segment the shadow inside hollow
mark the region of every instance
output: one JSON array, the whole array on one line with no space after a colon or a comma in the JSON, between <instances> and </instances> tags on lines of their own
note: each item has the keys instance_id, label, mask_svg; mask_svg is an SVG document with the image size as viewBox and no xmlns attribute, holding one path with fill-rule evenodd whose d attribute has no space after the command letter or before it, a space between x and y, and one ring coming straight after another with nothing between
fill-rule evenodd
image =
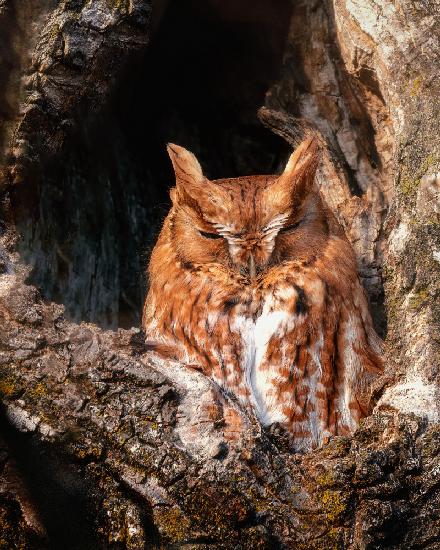
<instances>
[{"instance_id":1,"label":"shadow inside hollow","mask_svg":"<svg viewBox=\"0 0 440 550\"><path fill-rule=\"evenodd\" d=\"M288 0L264 1L177 0L168 2L147 51L132 57L118 75L107 104L94 116L89 111L76 114L75 131L58 157L43 165L37 184L22 186L11 191L12 206L21 238L19 249L23 262L32 267L30 282L38 287L45 299L64 304L68 320L93 322L104 328L139 326L145 291L146 251L151 249L169 205L168 191L175 181L165 144L170 141L188 148L198 156L207 176L213 178L275 173L286 157L290 148L283 140L262 126L256 115L265 95L279 75L290 18L291 4Z\"/></svg>"}]
</instances>

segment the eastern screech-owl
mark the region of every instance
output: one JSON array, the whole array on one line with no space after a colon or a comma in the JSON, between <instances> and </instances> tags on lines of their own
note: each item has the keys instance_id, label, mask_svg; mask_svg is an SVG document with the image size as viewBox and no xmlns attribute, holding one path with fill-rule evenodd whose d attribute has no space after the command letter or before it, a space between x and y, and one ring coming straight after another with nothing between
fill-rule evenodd
<instances>
[{"instance_id":1,"label":"eastern screech-owl","mask_svg":"<svg viewBox=\"0 0 440 550\"><path fill-rule=\"evenodd\" d=\"M205 177L195 156L183 148L170 143L168 149L176 175L176 187L171 190L172 207L165 221L149 265L150 289L145 303L143 324L147 339L156 343L156 350L185 363L199 366L204 373L237 399L244 408L252 408L263 425L281 423L291 432L296 450L306 450L319 446L333 434L351 434L361 418L368 413L371 382L382 369L380 353L381 343L373 328L364 291L358 278L354 253L340 226L324 204L314 183L318 159L318 146L314 138L303 141L290 158L282 176L256 176L210 181Z\"/></svg>"}]
</instances>

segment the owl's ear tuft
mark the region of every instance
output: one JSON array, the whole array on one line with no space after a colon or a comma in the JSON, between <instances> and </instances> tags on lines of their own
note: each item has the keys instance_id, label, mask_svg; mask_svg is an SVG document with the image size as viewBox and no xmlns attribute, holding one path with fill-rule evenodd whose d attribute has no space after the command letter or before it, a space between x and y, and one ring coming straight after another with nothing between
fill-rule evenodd
<instances>
[{"instance_id":1,"label":"owl's ear tuft","mask_svg":"<svg viewBox=\"0 0 440 550\"><path fill-rule=\"evenodd\" d=\"M314 176L317 167L318 159L318 145L316 137L310 137L301 142L294 152L291 154L281 178L297 178L302 175L308 174Z\"/></svg>"},{"instance_id":2,"label":"owl's ear tuft","mask_svg":"<svg viewBox=\"0 0 440 550\"><path fill-rule=\"evenodd\" d=\"M314 136L303 140L290 157L283 172L271 187L272 203L277 203L278 208L289 205L302 199L308 191L312 188L315 177L317 167L319 163L319 152L318 141Z\"/></svg>"},{"instance_id":3,"label":"owl's ear tuft","mask_svg":"<svg viewBox=\"0 0 440 550\"><path fill-rule=\"evenodd\" d=\"M167 144L167 150L173 165L176 178L176 187L170 191L170 196L173 204L183 203L189 205L194 209L199 210L198 202L203 189L207 185L207 180L203 174L202 168L194 154L182 147L171 143Z\"/></svg>"},{"instance_id":4,"label":"owl's ear tuft","mask_svg":"<svg viewBox=\"0 0 440 550\"><path fill-rule=\"evenodd\" d=\"M167 147L168 153L172 162L176 177L176 181L190 186L195 184L202 183L205 179L200 165L194 154L182 147L168 142Z\"/></svg>"},{"instance_id":5,"label":"owl's ear tuft","mask_svg":"<svg viewBox=\"0 0 440 550\"><path fill-rule=\"evenodd\" d=\"M173 164L176 177L176 187L170 190L170 196L173 204L185 204L200 214L203 212L203 217L208 218L230 208L230 198L227 193L223 191L221 187L205 177L198 161L192 153L180 146L173 144L168 144L167 148L170 157Z\"/></svg>"}]
</instances>

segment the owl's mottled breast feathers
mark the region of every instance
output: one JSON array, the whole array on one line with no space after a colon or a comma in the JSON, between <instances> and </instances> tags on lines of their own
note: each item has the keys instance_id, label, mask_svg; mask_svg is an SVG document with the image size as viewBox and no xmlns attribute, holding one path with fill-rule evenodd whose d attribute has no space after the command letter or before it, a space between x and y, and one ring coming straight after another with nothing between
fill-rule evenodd
<instances>
[{"instance_id":1,"label":"owl's mottled breast feathers","mask_svg":"<svg viewBox=\"0 0 440 550\"><path fill-rule=\"evenodd\" d=\"M158 352L199 368L238 400L242 407L255 413L264 425L281 422L290 430L296 449L309 449L320 445L331 435L352 433L362 416L368 414L371 383L382 370L380 341L373 328L364 291L358 277L354 253L341 228L324 204L314 182L319 158L316 140L308 139L301 144L291 156L281 176L256 176L210 181L205 177L197 160L189 151L175 145L168 146L176 175L176 186L171 190L172 206L152 254L149 269L150 289L145 303L143 324L148 340Z\"/></svg>"}]
</instances>

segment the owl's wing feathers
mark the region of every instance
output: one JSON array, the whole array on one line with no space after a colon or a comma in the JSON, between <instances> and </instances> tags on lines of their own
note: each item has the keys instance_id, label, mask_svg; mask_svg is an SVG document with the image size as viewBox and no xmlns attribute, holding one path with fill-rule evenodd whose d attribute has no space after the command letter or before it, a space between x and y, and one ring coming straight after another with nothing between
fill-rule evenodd
<instances>
[{"instance_id":1,"label":"owl's wing feathers","mask_svg":"<svg viewBox=\"0 0 440 550\"><path fill-rule=\"evenodd\" d=\"M374 331L364 290L357 278L343 297L337 288L327 286L324 300L308 311L302 323L296 324L291 332L274 344L286 351L286 357L294 358L291 373L279 371L277 382L278 391L272 405L274 409L282 406L297 442L295 447L320 445L331 434L348 435L356 429L360 419L371 412L371 387L383 369L381 354L381 341Z\"/></svg>"},{"instance_id":2,"label":"owl's wing feathers","mask_svg":"<svg viewBox=\"0 0 440 550\"><path fill-rule=\"evenodd\" d=\"M341 324L339 346L342 359L341 385L340 392L344 397L340 404L340 408L348 407L354 422L351 428L355 428L360 419L371 412L371 385L383 371L383 361L381 356L382 348L382 342L373 329L371 318L368 312L368 305L364 290L359 282L357 282L352 301L348 300L343 303L341 310Z\"/></svg>"}]
</instances>

